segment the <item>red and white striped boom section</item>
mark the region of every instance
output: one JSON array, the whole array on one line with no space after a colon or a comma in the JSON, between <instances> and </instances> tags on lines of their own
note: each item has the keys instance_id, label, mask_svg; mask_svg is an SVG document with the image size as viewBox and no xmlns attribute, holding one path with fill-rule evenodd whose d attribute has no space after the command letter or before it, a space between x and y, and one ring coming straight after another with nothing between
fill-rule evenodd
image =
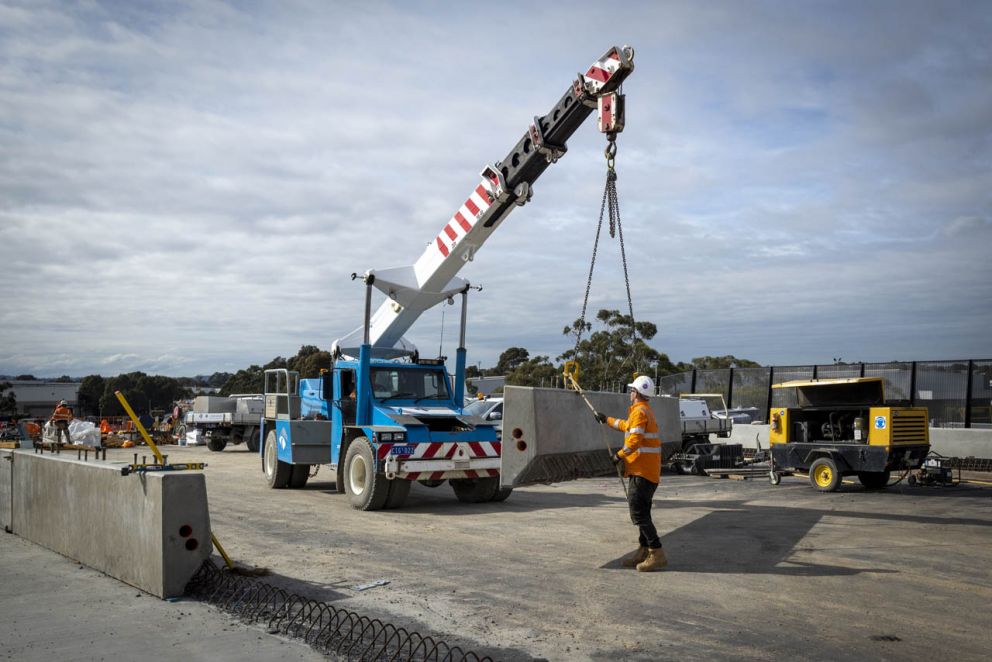
<instances>
[{"instance_id":1,"label":"red and white striped boom section","mask_svg":"<svg viewBox=\"0 0 992 662\"><path fill-rule=\"evenodd\" d=\"M610 94L606 117L600 108L601 129L612 133L622 130L622 99L615 93L633 69L633 48L625 46L611 48L591 65L584 75L580 73L553 108L545 116L538 116L507 156L484 169L481 174L481 182L475 186L413 266L367 271L366 276L374 276L374 285L389 297L372 316L370 327L370 343L380 354L410 344L402 342L402 336L426 310L464 290L469 283L455 276L465 263L472 260L476 252L512 210L530 200L533 184L551 163L556 162L566 151L566 142L599 104L600 98ZM344 353L356 356L354 339L359 331L336 343Z\"/></svg>"}]
</instances>

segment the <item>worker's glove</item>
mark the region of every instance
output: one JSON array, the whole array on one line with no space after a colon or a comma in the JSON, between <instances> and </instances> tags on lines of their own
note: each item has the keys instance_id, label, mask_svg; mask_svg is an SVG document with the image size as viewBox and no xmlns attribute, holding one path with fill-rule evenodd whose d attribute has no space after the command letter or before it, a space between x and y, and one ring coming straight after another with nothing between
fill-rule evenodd
<instances>
[{"instance_id":1,"label":"worker's glove","mask_svg":"<svg viewBox=\"0 0 992 662\"><path fill-rule=\"evenodd\" d=\"M619 451L617 453L613 454L612 458L611 458L613 462L617 467L621 467L625 461L623 456L622 456Z\"/></svg>"},{"instance_id":2,"label":"worker's glove","mask_svg":"<svg viewBox=\"0 0 992 662\"><path fill-rule=\"evenodd\" d=\"M607 416L602 412L596 411L594 415L597 421L601 424L606 424L607 420Z\"/></svg>"}]
</instances>

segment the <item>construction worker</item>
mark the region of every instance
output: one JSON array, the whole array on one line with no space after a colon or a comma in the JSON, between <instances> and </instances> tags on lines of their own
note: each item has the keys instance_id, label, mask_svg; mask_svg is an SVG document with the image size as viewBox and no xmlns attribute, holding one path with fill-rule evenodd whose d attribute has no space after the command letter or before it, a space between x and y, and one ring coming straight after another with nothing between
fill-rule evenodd
<instances>
[{"instance_id":1,"label":"construction worker","mask_svg":"<svg viewBox=\"0 0 992 662\"><path fill-rule=\"evenodd\" d=\"M56 443L61 443L61 439L63 434L65 435L65 443L70 444L71 440L69 432L69 423L74 417L72 411L67 405L66 400L61 400L55 409L50 419L55 427L56 437Z\"/></svg>"},{"instance_id":2,"label":"construction worker","mask_svg":"<svg viewBox=\"0 0 992 662\"><path fill-rule=\"evenodd\" d=\"M626 433L623 446L614 456L614 463L624 468L624 477L629 477L627 495L631 521L639 530L639 548L620 563L624 567L636 567L637 571L646 572L661 570L668 564L659 536L651 518L652 500L660 480L661 464L661 446L658 426L648 400L656 392L653 380L647 376L638 376L628 386L631 403L626 420L609 417L598 411L595 415L599 422Z\"/></svg>"}]
</instances>

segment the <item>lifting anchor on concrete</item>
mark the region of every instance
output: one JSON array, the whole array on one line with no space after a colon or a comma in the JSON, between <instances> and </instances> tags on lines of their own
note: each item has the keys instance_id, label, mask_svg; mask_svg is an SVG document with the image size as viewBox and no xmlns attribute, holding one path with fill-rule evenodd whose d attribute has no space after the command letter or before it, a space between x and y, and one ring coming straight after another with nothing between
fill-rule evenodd
<instances>
[{"instance_id":1,"label":"lifting anchor on concrete","mask_svg":"<svg viewBox=\"0 0 992 662\"><path fill-rule=\"evenodd\" d=\"M598 413L586 396L577 379L580 372L580 367L577 361L568 361L564 363L563 376L565 380L566 388L572 388L578 393L594 415ZM628 495L627 486L623 478L622 470L619 464L614 463L617 473L626 498ZM603 437L607 452L612 463L614 454L609 444L609 442L604 435Z\"/></svg>"},{"instance_id":2,"label":"lifting anchor on concrete","mask_svg":"<svg viewBox=\"0 0 992 662\"><path fill-rule=\"evenodd\" d=\"M152 466L156 466L161 468L150 470L164 470L166 463L165 458L144 427L122 393L118 390L115 395L130 418L146 443L153 452L157 461L157 465L140 465L147 471ZM234 571L235 567L232 561L212 531L211 536L213 544L220 554L229 570ZM122 475L129 475L125 470L131 468L133 472L140 472L134 465L126 467L122 470ZM189 464L186 468L202 468L206 465L200 464L199 467ZM172 465L177 467L180 465Z\"/></svg>"}]
</instances>

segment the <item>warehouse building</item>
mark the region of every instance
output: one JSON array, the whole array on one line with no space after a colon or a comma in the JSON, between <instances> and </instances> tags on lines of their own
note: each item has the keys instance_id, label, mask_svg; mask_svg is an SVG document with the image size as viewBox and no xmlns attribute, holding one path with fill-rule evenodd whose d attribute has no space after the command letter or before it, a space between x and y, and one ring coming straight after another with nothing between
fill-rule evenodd
<instances>
[{"instance_id":1,"label":"warehouse building","mask_svg":"<svg viewBox=\"0 0 992 662\"><path fill-rule=\"evenodd\" d=\"M80 382L61 382L37 380L10 380L12 391L16 399L17 415L32 418L45 418L51 415L57 403L61 400L65 400L70 408L77 410Z\"/></svg>"}]
</instances>

